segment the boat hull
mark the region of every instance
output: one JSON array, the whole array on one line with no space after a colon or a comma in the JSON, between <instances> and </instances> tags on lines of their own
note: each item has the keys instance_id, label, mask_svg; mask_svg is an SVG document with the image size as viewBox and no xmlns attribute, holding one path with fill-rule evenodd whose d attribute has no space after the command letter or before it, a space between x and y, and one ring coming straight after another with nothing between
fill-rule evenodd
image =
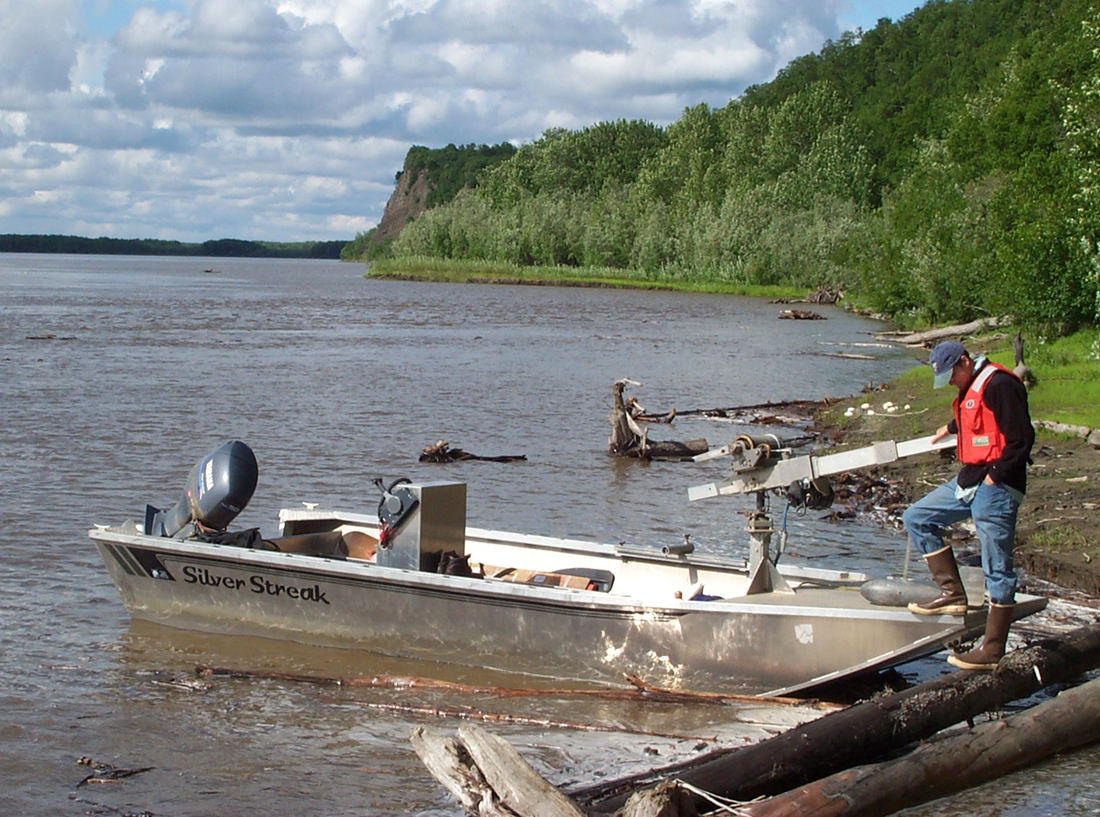
<instances>
[{"instance_id":1,"label":"boat hull","mask_svg":"<svg viewBox=\"0 0 1100 817\"><path fill-rule=\"evenodd\" d=\"M978 632L984 625L984 611L960 618L914 616L902 609L872 607L851 587L811 588L791 594L766 594L722 601L653 601L621 594L538 586L385 567L369 562L245 549L129 533L116 529L97 529L90 532L131 617L170 626L226 634L245 634L553 677L619 683L628 675L659 687L724 693L783 694L805 690L830 680L901 663ZM653 556L652 571L668 560L677 568L684 561ZM593 563L614 561L605 553ZM628 573L626 556L617 562Z\"/></svg>"}]
</instances>

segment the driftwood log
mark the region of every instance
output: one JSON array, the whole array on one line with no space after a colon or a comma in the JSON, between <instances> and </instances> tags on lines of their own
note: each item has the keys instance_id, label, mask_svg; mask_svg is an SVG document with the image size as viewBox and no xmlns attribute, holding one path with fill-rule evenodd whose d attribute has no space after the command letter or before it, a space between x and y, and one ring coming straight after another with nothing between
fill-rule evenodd
<instances>
[{"instance_id":1,"label":"driftwood log","mask_svg":"<svg viewBox=\"0 0 1100 817\"><path fill-rule=\"evenodd\" d=\"M614 456L646 459L685 460L708 450L708 443L704 438L684 442L674 441L653 441L648 439L648 428L640 425L640 418L651 419L635 398L624 398L623 393L626 384L641 385L627 378L613 383L613 410L609 418L612 425L612 433L608 443L608 452ZM675 408L665 415L667 423L675 416Z\"/></svg>"},{"instance_id":2,"label":"driftwood log","mask_svg":"<svg viewBox=\"0 0 1100 817\"><path fill-rule=\"evenodd\" d=\"M469 453L459 448L451 448L449 442L445 440L439 440L435 444L425 447L419 457L420 462L446 463L458 461L471 460L499 462L526 461L526 455L481 456Z\"/></svg>"},{"instance_id":3,"label":"driftwood log","mask_svg":"<svg viewBox=\"0 0 1100 817\"><path fill-rule=\"evenodd\" d=\"M92 769L92 773L83 778L77 785L79 787L93 784L118 782L126 778L153 770L156 767L145 767L130 769L121 769L107 763L103 763L85 756L77 760L77 765L88 767Z\"/></svg>"},{"instance_id":4,"label":"driftwood log","mask_svg":"<svg viewBox=\"0 0 1100 817\"><path fill-rule=\"evenodd\" d=\"M823 304L834 304L843 298L843 292L827 286L821 286L807 297L808 303Z\"/></svg>"},{"instance_id":5,"label":"driftwood log","mask_svg":"<svg viewBox=\"0 0 1100 817\"><path fill-rule=\"evenodd\" d=\"M890 337L897 342L912 346L922 346L931 342L947 339L956 339L968 335L972 335L993 328L1006 326L1011 324L1011 319L991 317L972 321L972 322L939 328L922 332L907 333L889 332L875 334L881 337Z\"/></svg>"},{"instance_id":6,"label":"driftwood log","mask_svg":"<svg viewBox=\"0 0 1100 817\"><path fill-rule=\"evenodd\" d=\"M847 770L778 796L738 807L738 814L744 817L879 817L970 788L1064 752L1071 751L1100 741L1100 680L1095 680L1062 692L1058 697L1002 720L988 722L923 745L897 760Z\"/></svg>"},{"instance_id":7,"label":"driftwood log","mask_svg":"<svg viewBox=\"0 0 1100 817\"><path fill-rule=\"evenodd\" d=\"M538 774L507 741L472 725L464 724L458 728L455 736L451 738L421 726L413 727L409 736L415 750L432 774L459 800L469 813L492 817L585 817L585 813L572 801Z\"/></svg>"},{"instance_id":8,"label":"driftwood log","mask_svg":"<svg viewBox=\"0 0 1100 817\"><path fill-rule=\"evenodd\" d=\"M1100 622L1058 638L1047 639L1007 655L995 672L956 672L902 692L886 695L831 714L752 746L712 753L688 769L676 769L676 779L720 797L743 801L778 794L857 765L873 762L916 741L925 740L945 728L974 718L982 713L1001 709L1006 703L1026 697L1051 684L1068 682L1100 664ZM621 809L639 781L627 779L571 792L574 798L598 812L613 813ZM694 805L700 808L705 801L696 795ZM658 769L651 774L664 777Z\"/></svg>"}]
</instances>

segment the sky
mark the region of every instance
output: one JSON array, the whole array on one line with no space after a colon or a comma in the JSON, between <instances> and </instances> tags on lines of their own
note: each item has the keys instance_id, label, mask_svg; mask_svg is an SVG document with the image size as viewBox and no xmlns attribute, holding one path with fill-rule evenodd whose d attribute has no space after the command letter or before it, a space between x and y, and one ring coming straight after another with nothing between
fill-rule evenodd
<instances>
[{"instance_id":1,"label":"sky","mask_svg":"<svg viewBox=\"0 0 1100 817\"><path fill-rule=\"evenodd\" d=\"M409 147L532 142L548 128L580 129L604 120L640 119L666 126L698 102L721 108L751 85L766 82L794 57L814 52L847 30L870 29L883 17L898 21L922 4L916 0L44 0L42 0L0 0L0 233L202 241L223 238L276 241L349 240L377 225Z\"/></svg>"}]
</instances>

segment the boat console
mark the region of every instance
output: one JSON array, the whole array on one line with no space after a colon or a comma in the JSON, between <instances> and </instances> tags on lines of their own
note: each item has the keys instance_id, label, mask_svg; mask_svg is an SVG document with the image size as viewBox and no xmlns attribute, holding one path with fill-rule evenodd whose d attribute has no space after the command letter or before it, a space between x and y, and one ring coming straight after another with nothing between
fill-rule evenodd
<instances>
[{"instance_id":1,"label":"boat console","mask_svg":"<svg viewBox=\"0 0 1100 817\"><path fill-rule=\"evenodd\" d=\"M466 484L456 482L429 482L416 484L403 480L385 489L379 507L379 533L376 561L379 566L436 572L446 553L453 559L464 560L466 553Z\"/></svg>"}]
</instances>

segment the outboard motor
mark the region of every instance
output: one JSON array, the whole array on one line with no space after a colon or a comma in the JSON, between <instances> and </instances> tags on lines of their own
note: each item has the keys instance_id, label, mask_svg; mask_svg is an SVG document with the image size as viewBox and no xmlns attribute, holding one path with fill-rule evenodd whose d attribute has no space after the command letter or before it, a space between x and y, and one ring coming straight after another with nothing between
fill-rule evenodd
<instances>
[{"instance_id":1,"label":"outboard motor","mask_svg":"<svg viewBox=\"0 0 1100 817\"><path fill-rule=\"evenodd\" d=\"M175 507L170 510L159 510L151 506L146 507L145 532L150 535L175 536L191 522L197 522L208 528L223 530L245 507L252 497L258 478L257 461L251 449L241 441L234 440L226 443L201 459L191 470L186 488Z\"/></svg>"}]
</instances>

